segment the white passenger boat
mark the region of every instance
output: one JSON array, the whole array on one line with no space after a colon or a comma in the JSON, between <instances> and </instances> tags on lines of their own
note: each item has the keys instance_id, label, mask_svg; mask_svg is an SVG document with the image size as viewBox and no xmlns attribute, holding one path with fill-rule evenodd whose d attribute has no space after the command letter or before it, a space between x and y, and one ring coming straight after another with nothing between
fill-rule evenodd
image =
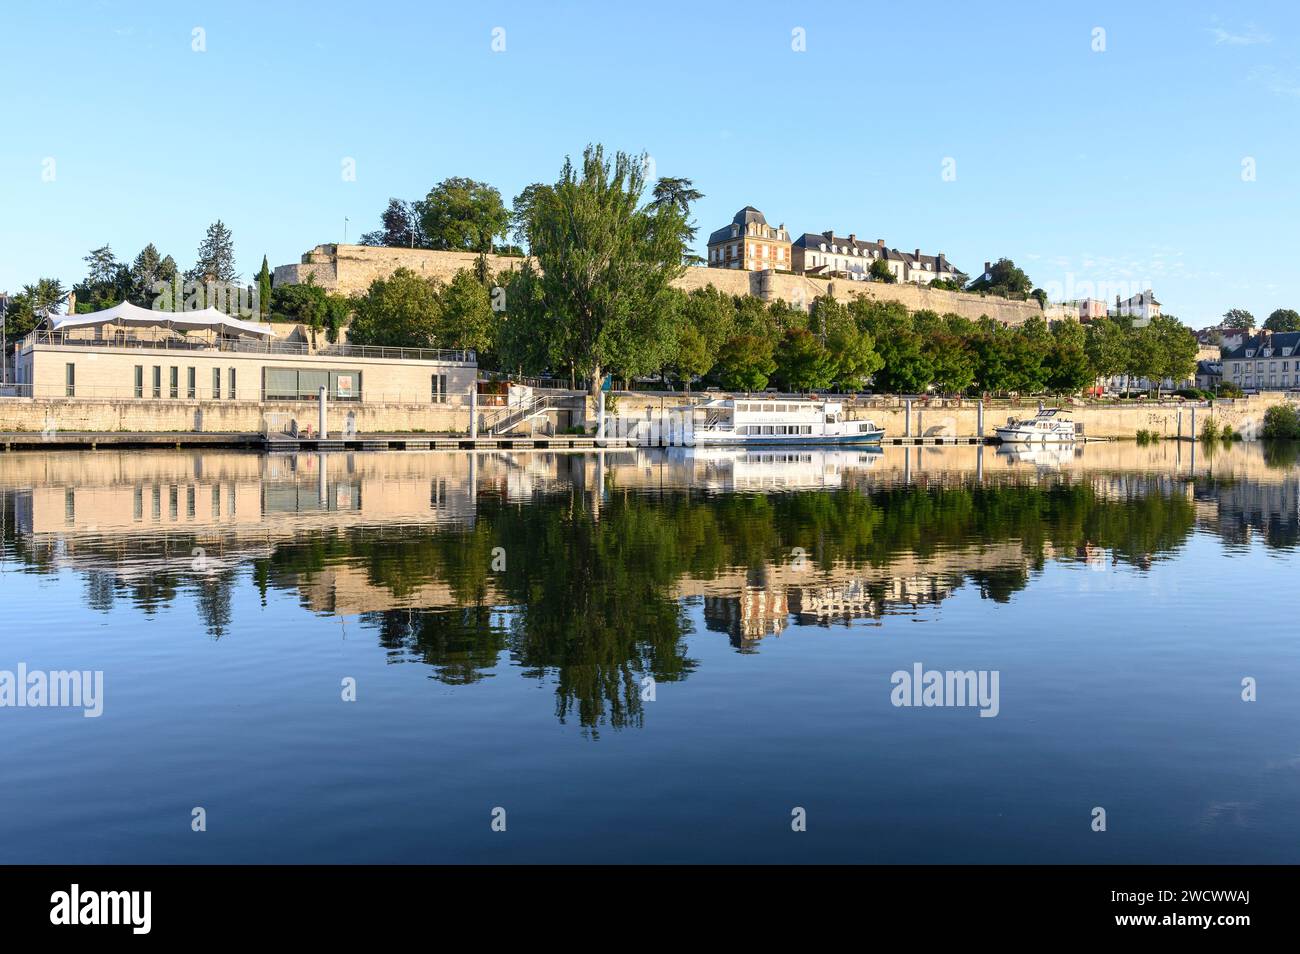
<instances>
[{"instance_id":1,"label":"white passenger boat","mask_svg":"<svg viewBox=\"0 0 1300 954\"><path fill-rule=\"evenodd\" d=\"M754 445L865 444L880 443L885 431L870 420L846 420L842 403L805 399L751 398L747 399L716 399L695 407L693 425L693 438L696 445Z\"/></svg>"},{"instance_id":2,"label":"white passenger boat","mask_svg":"<svg viewBox=\"0 0 1300 954\"><path fill-rule=\"evenodd\" d=\"M1007 425L994 429L997 435L1004 443L1073 443L1082 436L1082 427L1063 414L1059 408L1042 408L1034 418L1024 421L1013 418L1008 419Z\"/></svg>"}]
</instances>

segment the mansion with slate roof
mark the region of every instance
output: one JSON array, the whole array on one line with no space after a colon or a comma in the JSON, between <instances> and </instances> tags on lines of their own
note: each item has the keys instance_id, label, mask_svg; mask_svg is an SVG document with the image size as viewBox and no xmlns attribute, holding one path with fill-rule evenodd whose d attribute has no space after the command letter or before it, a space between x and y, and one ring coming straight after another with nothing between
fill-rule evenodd
<instances>
[{"instance_id":1,"label":"mansion with slate roof","mask_svg":"<svg viewBox=\"0 0 1300 954\"><path fill-rule=\"evenodd\" d=\"M855 234L840 238L832 231L803 234L792 242L784 224L772 229L760 210L748 205L736 214L731 224L710 234L708 242L708 263L710 267L759 271L769 269L819 277L866 281L873 279L870 270L875 262L883 261L897 283L929 284L936 280L957 280L959 273L941 252L936 255L924 255L919 248L908 253L887 247L883 239L870 242L859 240Z\"/></svg>"},{"instance_id":2,"label":"mansion with slate roof","mask_svg":"<svg viewBox=\"0 0 1300 954\"><path fill-rule=\"evenodd\" d=\"M771 268L782 271L790 271L791 241L783 223L773 229L760 211L749 205L735 215L731 224L710 234L708 242L708 263L710 267L741 269L755 271Z\"/></svg>"},{"instance_id":3,"label":"mansion with slate roof","mask_svg":"<svg viewBox=\"0 0 1300 954\"><path fill-rule=\"evenodd\" d=\"M1222 379L1238 386L1244 391L1283 390L1300 388L1300 332L1271 333L1266 331L1254 337L1248 337L1235 348L1224 350L1222 357Z\"/></svg>"}]
</instances>

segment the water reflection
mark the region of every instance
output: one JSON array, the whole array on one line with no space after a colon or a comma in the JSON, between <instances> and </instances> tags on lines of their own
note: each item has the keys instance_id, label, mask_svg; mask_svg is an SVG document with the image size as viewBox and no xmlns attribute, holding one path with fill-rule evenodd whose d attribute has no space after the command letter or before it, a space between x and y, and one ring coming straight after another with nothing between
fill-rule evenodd
<instances>
[{"instance_id":1,"label":"water reflection","mask_svg":"<svg viewBox=\"0 0 1300 954\"><path fill-rule=\"evenodd\" d=\"M884 451L782 450L778 451L690 450L513 454L400 453L262 456L235 452L13 454L5 457L0 489L5 567L39 575L71 571L84 578L84 605L108 613L121 601L150 615L191 594L204 632L217 639L231 631L235 590L251 581L265 600L271 592L294 594L305 612L357 619L393 660L418 662L445 685L470 685L499 672L504 659L522 677L555 684L555 716L588 727L642 725L644 680L681 682L699 667L686 648L694 614L741 652L754 652L789 626L873 625L889 614L916 614L968 586L990 601L1009 602L1051 561L1146 570L1178 551L1198 527L1229 543L1295 549L1300 530L1296 462L1282 453L1241 445L1207 448L1099 444L1073 449L891 448Z\"/></svg>"}]
</instances>

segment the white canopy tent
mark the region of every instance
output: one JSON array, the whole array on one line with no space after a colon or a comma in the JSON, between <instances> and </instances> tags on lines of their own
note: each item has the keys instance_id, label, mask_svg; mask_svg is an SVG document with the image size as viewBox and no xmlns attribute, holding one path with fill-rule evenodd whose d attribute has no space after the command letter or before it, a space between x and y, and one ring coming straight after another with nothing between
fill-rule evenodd
<instances>
[{"instance_id":1,"label":"white canopy tent","mask_svg":"<svg viewBox=\"0 0 1300 954\"><path fill-rule=\"evenodd\" d=\"M93 313L51 316L49 320L51 331L64 332L79 328L107 325L117 325L125 327L159 327L181 331L203 330L218 334L237 337L250 336L261 338L273 337L274 333L269 325L238 319L210 307L202 310L177 312L155 311L126 302Z\"/></svg>"}]
</instances>

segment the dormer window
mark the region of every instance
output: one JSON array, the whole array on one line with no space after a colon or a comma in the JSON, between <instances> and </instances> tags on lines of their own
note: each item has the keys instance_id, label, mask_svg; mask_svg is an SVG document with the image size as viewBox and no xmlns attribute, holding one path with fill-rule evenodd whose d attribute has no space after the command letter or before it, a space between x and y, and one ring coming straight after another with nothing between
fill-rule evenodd
<instances>
[{"instance_id":1,"label":"dormer window","mask_svg":"<svg viewBox=\"0 0 1300 954\"><path fill-rule=\"evenodd\" d=\"M1284 357L1290 356L1292 354L1293 348L1289 347L1284 347L1282 352Z\"/></svg>"},{"instance_id":2,"label":"dormer window","mask_svg":"<svg viewBox=\"0 0 1300 954\"><path fill-rule=\"evenodd\" d=\"M1255 355L1255 349L1247 349L1246 354L1246 358L1253 358Z\"/></svg>"},{"instance_id":3,"label":"dormer window","mask_svg":"<svg viewBox=\"0 0 1300 954\"><path fill-rule=\"evenodd\" d=\"M819 245L819 250L823 252L827 251L827 246L824 242Z\"/></svg>"}]
</instances>

